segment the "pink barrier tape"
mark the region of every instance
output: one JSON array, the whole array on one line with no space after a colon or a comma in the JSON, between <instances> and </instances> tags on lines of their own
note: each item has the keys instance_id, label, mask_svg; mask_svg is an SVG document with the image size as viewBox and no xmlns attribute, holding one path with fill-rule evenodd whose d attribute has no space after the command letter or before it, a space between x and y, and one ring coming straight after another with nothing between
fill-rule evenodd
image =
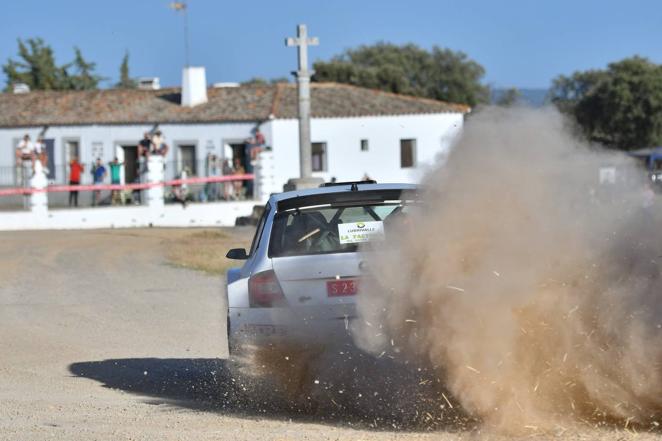
<instances>
[{"instance_id":1,"label":"pink barrier tape","mask_svg":"<svg viewBox=\"0 0 662 441\"><path fill-rule=\"evenodd\" d=\"M82 185L50 185L43 189L25 188L16 188L0 189L0 196L21 195L27 195L39 192L61 192L76 191L127 190L136 190L147 189L160 186L180 186L184 184L214 183L253 180L255 175L249 174L242 174L240 175L197 177L182 179L177 179L169 181L152 183L135 183L122 185L118 184Z\"/></svg>"}]
</instances>

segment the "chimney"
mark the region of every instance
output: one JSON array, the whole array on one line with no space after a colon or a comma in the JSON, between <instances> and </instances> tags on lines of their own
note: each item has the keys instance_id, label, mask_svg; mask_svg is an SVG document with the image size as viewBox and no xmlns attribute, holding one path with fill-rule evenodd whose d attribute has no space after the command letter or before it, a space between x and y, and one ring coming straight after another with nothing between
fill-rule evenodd
<instances>
[{"instance_id":1,"label":"chimney","mask_svg":"<svg viewBox=\"0 0 662 441\"><path fill-rule=\"evenodd\" d=\"M187 107L193 107L207 102L207 88L205 68L203 67L184 67L182 75L181 105Z\"/></svg>"},{"instance_id":2,"label":"chimney","mask_svg":"<svg viewBox=\"0 0 662 441\"><path fill-rule=\"evenodd\" d=\"M30 86L24 83L14 83L12 89L14 94L22 94L29 93L30 91Z\"/></svg>"}]
</instances>

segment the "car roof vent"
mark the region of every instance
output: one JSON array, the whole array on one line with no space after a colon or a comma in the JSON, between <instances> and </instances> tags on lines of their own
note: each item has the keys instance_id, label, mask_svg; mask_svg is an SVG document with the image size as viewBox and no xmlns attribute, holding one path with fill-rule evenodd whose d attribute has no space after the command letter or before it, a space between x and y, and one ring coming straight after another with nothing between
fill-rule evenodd
<instances>
[{"instance_id":1,"label":"car roof vent","mask_svg":"<svg viewBox=\"0 0 662 441\"><path fill-rule=\"evenodd\" d=\"M374 180L363 180L361 181L357 181L335 182L329 182L321 184L320 187L348 186L347 185L351 186L351 191L358 191L358 185L373 184L378 183Z\"/></svg>"}]
</instances>

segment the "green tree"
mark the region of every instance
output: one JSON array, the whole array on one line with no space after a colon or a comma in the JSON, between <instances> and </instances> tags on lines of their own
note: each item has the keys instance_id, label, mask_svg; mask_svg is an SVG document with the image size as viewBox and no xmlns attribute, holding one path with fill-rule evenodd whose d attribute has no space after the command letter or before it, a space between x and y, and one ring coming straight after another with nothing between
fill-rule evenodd
<instances>
[{"instance_id":1,"label":"green tree","mask_svg":"<svg viewBox=\"0 0 662 441\"><path fill-rule=\"evenodd\" d=\"M510 107L518 103L521 98L521 93L518 89L513 87L503 91L500 95L496 101L496 105L504 107Z\"/></svg>"},{"instance_id":2,"label":"green tree","mask_svg":"<svg viewBox=\"0 0 662 441\"><path fill-rule=\"evenodd\" d=\"M571 77L561 76L554 80L550 94L551 101L557 105L560 110L572 116L586 136L591 140L616 148L628 150L662 144L662 67L644 58L635 56L608 65L607 70L595 70L574 73Z\"/></svg>"},{"instance_id":3,"label":"green tree","mask_svg":"<svg viewBox=\"0 0 662 441\"><path fill-rule=\"evenodd\" d=\"M401 46L383 42L370 46L364 46L348 50L326 62L315 62L313 81L323 82L328 81L351 84L363 87L378 89L396 93L425 97L452 102L467 104L471 106L488 102L489 90L481 81L485 72L481 65L467 57L464 53L436 47L429 51L412 44Z\"/></svg>"},{"instance_id":4,"label":"green tree","mask_svg":"<svg viewBox=\"0 0 662 441\"><path fill-rule=\"evenodd\" d=\"M102 78L94 73L95 64L85 60L80 50L75 47L75 58L73 62L60 66L56 64L54 53L51 47L45 44L41 38L30 38L25 41L18 39L18 50L19 60L8 59L3 66L3 71L7 78L6 91L11 90L14 84L25 83L33 90L75 90L96 89Z\"/></svg>"},{"instance_id":5,"label":"green tree","mask_svg":"<svg viewBox=\"0 0 662 441\"><path fill-rule=\"evenodd\" d=\"M130 77L129 68L129 55L128 51L126 51L121 63L120 68L120 79L116 86L117 88L126 89L133 89L137 87L136 81Z\"/></svg>"},{"instance_id":6,"label":"green tree","mask_svg":"<svg viewBox=\"0 0 662 441\"><path fill-rule=\"evenodd\" d=\"M254 77L250 79L241 83L243 85L263 85L283 83L287 83L289 82L288 78L284 77L279 77L268 80L264 78L260 77Z\"/></svg>"},{"instance_id":7,"label":"green tree","mask_svg":"<svg viewBox=\"0 0 662 441\"><path fill-rule=\"evenodd\" d=\"M66 81L65 69L57 66L52 49L44 43L43 39L37 38L35 39L29 39L25 42L20 39L18 41L18 53L20 61L9 59L3 67L3 71L7 78L6 90L9 91L15 83L26 83L31 89L38 90L57 90L65 87Z\"/></svg>"},{"instance_id":8,"label":"green tree","mask_svg":"<svg viewBox=\"0 0 662 441\"><path fill-rule=\"evenodd\" d=\"M96 63L86 61L83 56L81 50L77 47L75 47L75 58L73 62L66 66L69 82L69 89L76 90L90 90L97 89L99 82L104 78L95 74ZM74 75L69 74L68 69L72 67L75 71Z\"/></svg>"}]
</instances>

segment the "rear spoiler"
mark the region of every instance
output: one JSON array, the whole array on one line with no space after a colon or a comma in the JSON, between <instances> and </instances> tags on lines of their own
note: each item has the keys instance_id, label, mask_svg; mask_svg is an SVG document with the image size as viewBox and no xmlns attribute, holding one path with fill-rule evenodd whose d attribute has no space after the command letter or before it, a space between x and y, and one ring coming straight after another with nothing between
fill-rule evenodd
<instances>
[{"instance_id":1,"label":"rear spoiler","mask_svg":"<svg viewBox=\"0 0 662 441\"><path fill-rule=\"evenodd\" d=\"M277 203L277 211L284 211L312 206L360 203L377 203L387 201L402 200L403 192L407 200L419 200L417 191L408 189L389 189L387 190L369 190L327 193L295 197L282 200Z\"/></svg>"}]
</instances>

